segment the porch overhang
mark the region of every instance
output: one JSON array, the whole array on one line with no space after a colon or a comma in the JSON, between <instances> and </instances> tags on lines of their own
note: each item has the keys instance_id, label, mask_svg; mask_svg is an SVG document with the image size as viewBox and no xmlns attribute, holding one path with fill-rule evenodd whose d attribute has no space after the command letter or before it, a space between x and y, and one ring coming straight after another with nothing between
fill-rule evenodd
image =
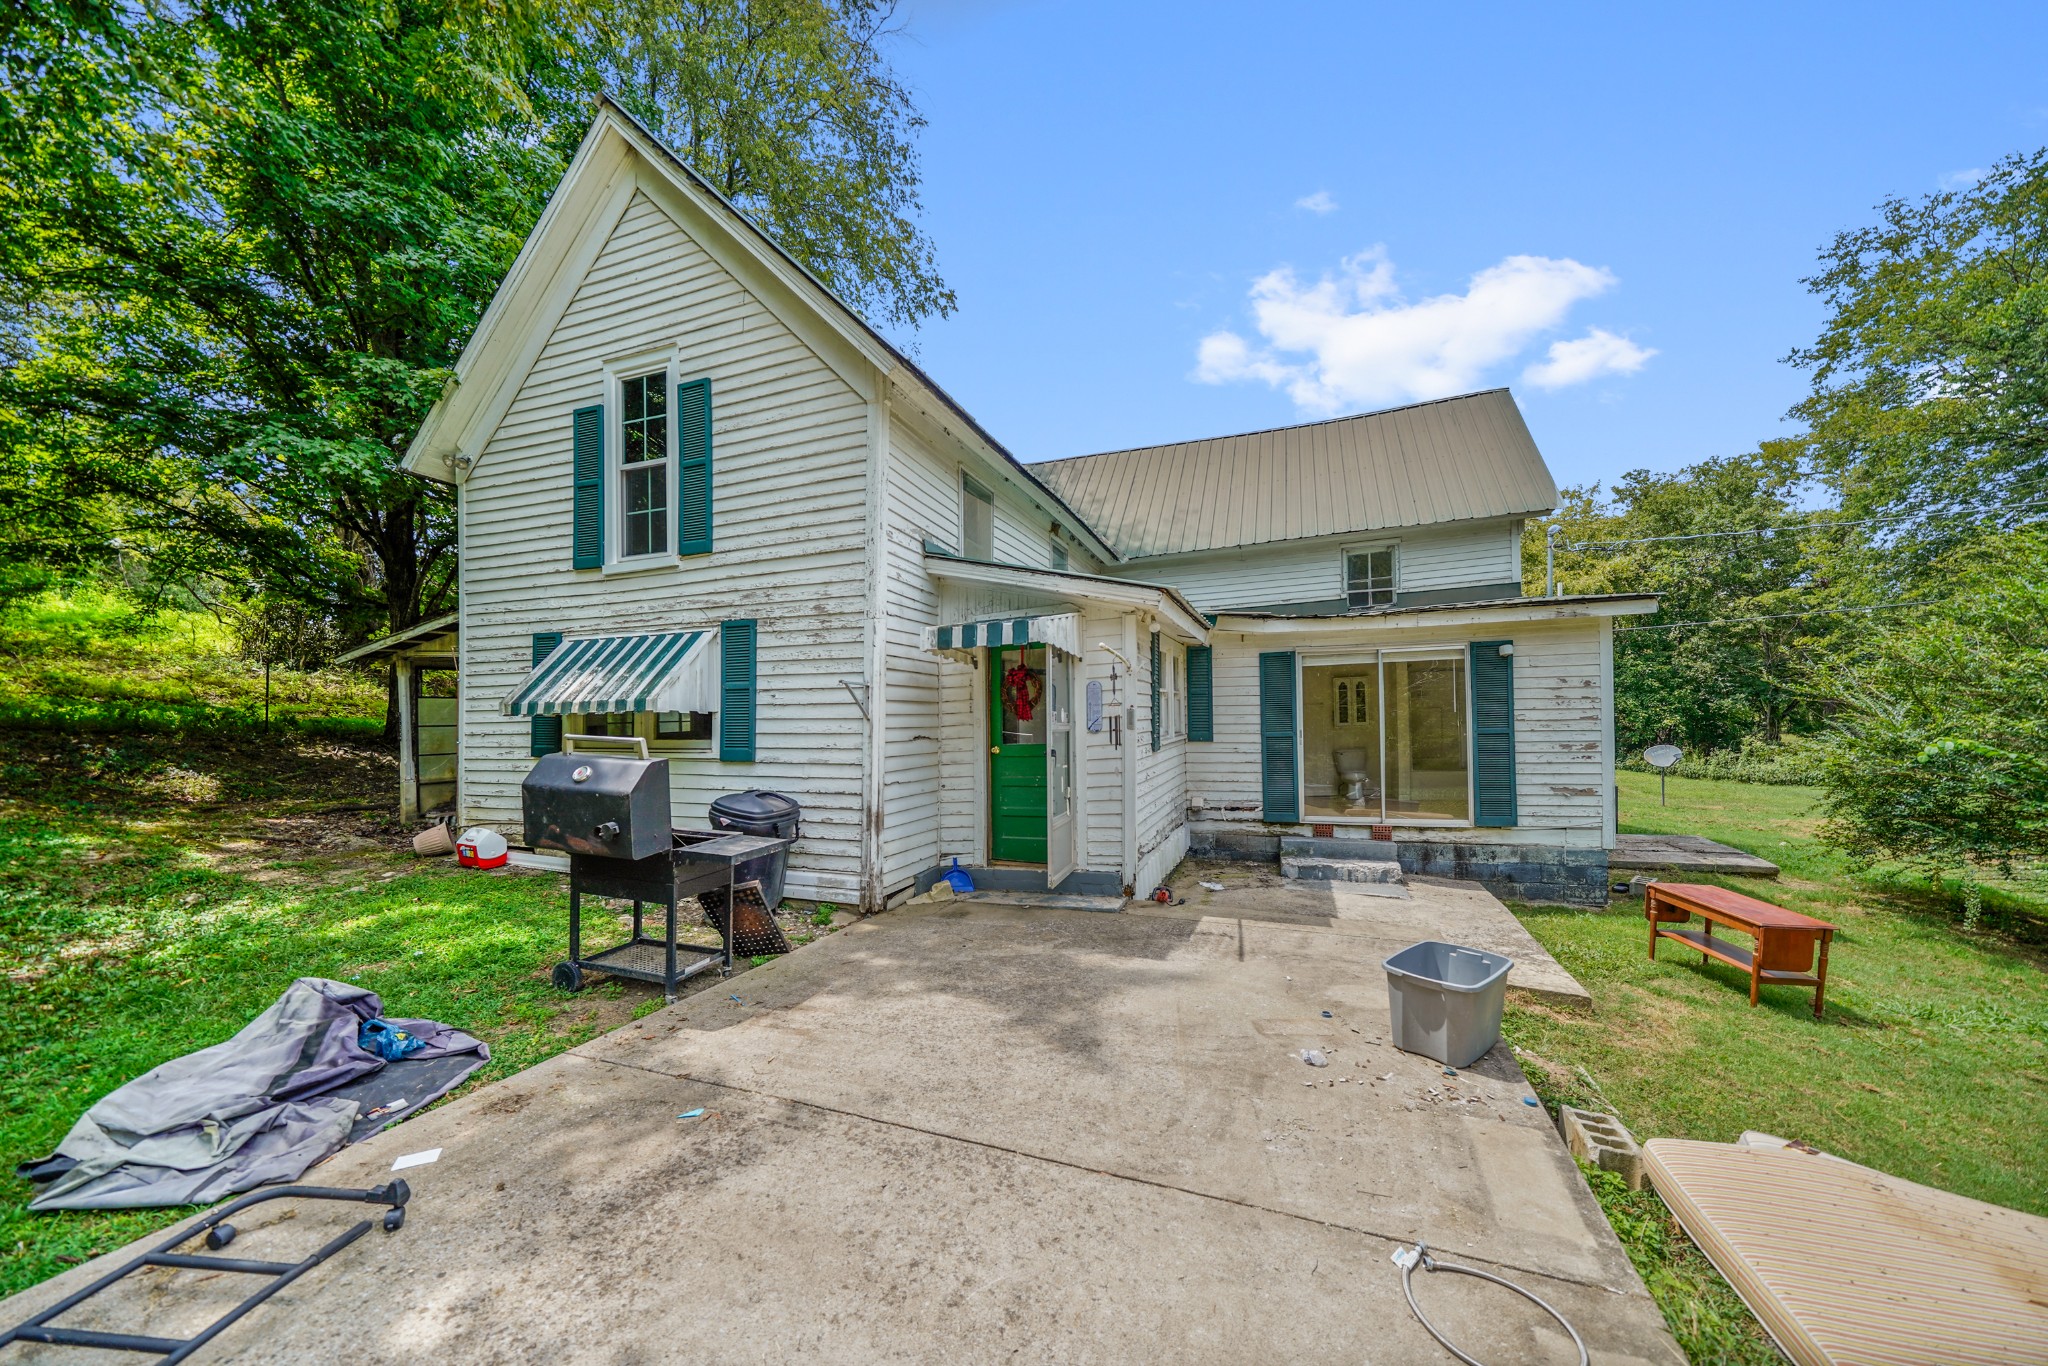
<instances>
[{"instance_id":1,"label":"porch overhang","mask_svg":"<svg viewBox=\"0 0 2048 1366\"><path fill-rule=\"evenodd\" d=\"M1121 611L1143 611L1152 614L1165 633L1188 644L1207 644L1211 628L1208 619L1172 587L1056 570L997 564L954 556L928 547L922 559L928 575L940 581L1001 588L1040 595L1052 600L1097 605Z\"/></svg>"},{"instance_id":2,"label":"porch overhang","mask_svg":"<svg viewBox=\"0 0 2048 1366\"><path fill-rule=\"evenodd\" d=\"M500 705L505 716L524 716L650 712L715 712L719 710L718 630L566 638L524 677L518 687Z\"/></svg>"},{"instance_id":3,"label":"porch overhang","mask_svg":"<svg viewBox=\"0 0 2048 1366\"><path fill-rule=\"evenodd\" d=\"M971 651L978 648L1031 645L1042 645L1059 650L1077 659L1081 657L1080 618L1075 612L975 620L923 628L922 641L924 651L971 661Z\"/></svg>"},{"instance_id":4,"label":"porch overhang","mask_svg":"<svg viewBox=\"0 0 2048 1366\"><path fill-rule=\"evenodd\" d=\"M451 612L357 647L337 657L335 664L381 661L408 655L432 654L452 656L455 652L455 641L458 631L458 614Z\"/></svg>"},{"instance_id":5,"label":"porch overhang","mask_svg":"<svg viewBox=\"0 0 2048 1366\"><path fill-rule=\"evenodd\" d=\"M1612 618L1655 613L1659 600L1656 594L1613 594L1563 597L1509 598L1477 602L1357 610L1338 614L1296 614L1221 611L1213 624L1217 631L1249 635L1288 634L1350 626L1389 627L1412 626L1454 627Z\"/></svg>"}]
</instances>

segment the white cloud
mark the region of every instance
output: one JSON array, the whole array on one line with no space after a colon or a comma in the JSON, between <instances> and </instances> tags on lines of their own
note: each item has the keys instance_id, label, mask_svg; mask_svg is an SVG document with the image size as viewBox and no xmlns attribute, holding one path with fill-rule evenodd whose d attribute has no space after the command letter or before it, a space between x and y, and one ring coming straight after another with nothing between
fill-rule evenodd
<instances>
[{"instance_id":1,"label":"white cloud","mask_svg":"<svg viewBox=\"0 0 2048 1366\"><path fill-rule=\"evenodd\" d=\"M1578 339L1556 341L1549 346L1546 360L1531 365L1523 371L1522 380L1541 388L1557 389L1585 382L1605 374L1634 374L1657 352L1653 349L1641 347L1626 338L1596 327Z\"/></svg>"},{"instance_id":2,"label":"white cloud","mask_svg":"<svg viewBox=\"0 0 2048 1366\"><path fill-rule=\"evenodd\" d=\"M1328 191L1320 189L1295 201L1295 207L1319 215L1327 214L1336 211L1339 206Z\"/></svg>"},{"instance_id":3,"label":"white cloud","mask_svg":"<svg viewBox=\"0 0 2048 1366\"><path fill-rule=\"evenodd\" d=\"M1286 390L1299 408L1318 414L1348 407L1441 397L1478 387L1486 371L1523 351L1533 339L1560 326L1574 305L1615 285L1612 273L1567 259L1514 255L1472 276L1466 292L1409 301L1401 296L1385 249L1377 247L1342 261L1338 270L1306 285L1286 266L1257 279L1251 289L1253 321L1265 345L1257 348L1232 331L1217 331L1200 342L1194 379L1213 384L1254 379ZM1625 368L1637 368L1651 353L1644 351ZM1576 351L1567 351L1567 364L1583 364Z\"/></svg>"},{"instance_id":4,"label":"white cloud","mask_svg":"<svg viewBox=\"0 0 2048 1366\"><path fill-rule=\"evenodd\" d=\"M1980 182L1987 172L1982 168L1970 168L1942 174L1938 179L1939 188L1946 191L1966 189Z\"/></svg>"}]
</instances>

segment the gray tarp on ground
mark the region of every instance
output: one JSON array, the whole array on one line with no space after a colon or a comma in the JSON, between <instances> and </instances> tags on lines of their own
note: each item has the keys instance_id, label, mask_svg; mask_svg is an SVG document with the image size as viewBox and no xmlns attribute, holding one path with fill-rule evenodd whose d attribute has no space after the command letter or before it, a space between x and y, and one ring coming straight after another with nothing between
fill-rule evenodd
<instances>
[{"instance_id":1,"label":"gray tarp on ground","mask_svg":"<svg viewBox=\"0 0 2048 1366\"><path fill-rule=\"evenodd\" d=\"M360 1107L357 1101L324 1094L388 1065L356 1042L361 1023L381 1015L381 999L364 988L322 978L300 978L277 1001L230 1040L166 1063L109 1094L86 1111L44 1166L65 1167L30 1203L32 1209L137 1207L205 1203L273 1181L289 1181L345 1144ZM474 1053L478 1066L489 1057L487 1046L464 1032L429 1020L393 1020L426 1042L414 1059ZM440 1090L449 1089L468 1073L463 1071Z\"/></svg>"}]
</instances>

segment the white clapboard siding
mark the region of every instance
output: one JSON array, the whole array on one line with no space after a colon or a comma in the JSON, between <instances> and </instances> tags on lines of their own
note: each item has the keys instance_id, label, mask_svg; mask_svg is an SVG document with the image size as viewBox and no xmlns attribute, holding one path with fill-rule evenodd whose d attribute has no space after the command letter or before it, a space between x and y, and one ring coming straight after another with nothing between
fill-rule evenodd
<instances>
[{"instance_id":1,"label":"white clapboard siding","mask_svg":"<svg viewBox=\"0 0 2048 1366\"><path fill-rule=\"evenodd\" d=\"M1402 530L1398 535L1270 544L1226 552L1128 561L1114 570L1117 576L1178 587L1200 610L1265 607L1340 599L1344 595L1343 553L1348 544L1398 544L1398 588L1402 593L1429 592L1520 582L1519 522L1501 520Z\"/></svg>"},{"instance_id":2,"label":"white clapboard siding","mask_svg":"<svg viewBox=\"0 0 2048 1366\"><path fill-rule=\"evenodd\" d=\"M884 764L883 884L890 889L956 856L968 863L986 857L987 680L979 668L922 652L921 628L947 620L1000 613L1023 600L1010 590L941 590L922 564L926 539L958 547L961 457L940 454L941 442L901 416L891 426L883 525L885 615L888 643L888 741ZM1079 868L1115 872L1121 865L1122 782L1119 756L1109 748L1107 731L1087 734L1081 704L1090 677L1107 686L1110 658L1090 648L1076 677L1077 762L1076 833ZM998 560L1042 569L1050 564L1050 514L1016 493L993 467L976 466L969 471L996 493L995 553ZM1099 612L1084 618L1084 642L1122 641L1122 617ZM1072 567L1087 572L1096 563L1072 546ZM1044 600L1033 598L1031 610L1045 610Z\"/></svg>"},{"instance_id":3,"label":"white clapboard siding","mask_svg":"<svg viewBox=\"0 0 2048 1366\"><path fill-rule=\"evenodd\" d=\"M670 756L677 822L700 826L711 797L753 786L786 791L805 805L803 837L791 854L792 894L853 899L860 886L864 721L843 680L863 679L867 407L856 393L650 200L636 194L552 333L463 488L463 818L515 830L520 822L519 782L531 765L527 721L499 716L499 704L529 668L533 632L601 633L705 627L733 617L759 621L757 761L726 765L707 753ZM603 362L681 343L683 379L710 377L713 386L715 551L643 573L609 574L571 569L570 414L578 406L604 401Z\"/></svg>"},{"instance_id":4,"label":"white clapboard siding","mask_svg":"<svg viewBox=\"0 0 2048 1366\"><path fill-rule=\"evenodd\" d=\"M1463 647L1476 639L1513 641L1518 819L1524 830L1601 830L1605 818L1604 773L1605 724L1601 705L1603 643L1599 621L1589 619L1565 622L1518 623L1466 628L1453 634L1409 627L1398 631L1361 622L1276 634L1217 634L1213 643L1215 742L1188 746L1188 791L1214 811L1244 815L1261 806L1257 660L1262 651L1427 646Z\"/></svg>"},{"instance_id":5,"label":"white clapboard siding","mask_svg":"<svg viewBox=\"0 0 2048 1366\"><path fill-rule=\"evenodd\" d=\"M1149 877L1155 886L1163 871L1148 872L1158 860L1150 857L1179 839L1184 853L1187 805L1187 755L1191 745L1183 738L1169 737L1163 724L1160 749L1151 749L1152 692L1148 633L1140 634L1140 653L1136 663L1140 677L1136 691L1137 719L1132 731L1139 762L1137 835L1141 880ZM1183 647L1169 640L1161 640L1161 675L1165 678ZM1151 886L1139 886L1139 895L1151 891ZM1167 694L1161 691L1161 707L1166 706Z\"/></svg>"}]
</instances>

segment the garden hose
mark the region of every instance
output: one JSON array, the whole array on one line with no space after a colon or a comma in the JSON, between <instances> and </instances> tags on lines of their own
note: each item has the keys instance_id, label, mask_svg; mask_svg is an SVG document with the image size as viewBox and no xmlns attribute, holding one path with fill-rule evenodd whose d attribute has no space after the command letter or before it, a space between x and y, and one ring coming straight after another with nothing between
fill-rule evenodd
<instances>
[{"instance_id":1,"label":"garden hose","mask_svg":"<svg viewBox=\"0 0 2048 1366\"><path fill-rule=\"evenodd\" d=\"M1428 1272L1444 1271L1468 1275L1505 1287L1533 1302L1564 1327L1578 1350L1579 1366L1589 1366L1589 1357L1585 1344L1571 1324L1557 1309L1525 1287L1490 1273L1472 1267L1436 1261L1428 1252L1425 1244L1419 1241L1413 1248L1397 1247L1392 1258L1401 1268L1404 1294L1413 1313L1436 1341L1466 1366L1484 1366L1456 1346L1425 1316L1412 1291L1412 1271L1418 1263Z\"/></svg>"}]
</instances>

